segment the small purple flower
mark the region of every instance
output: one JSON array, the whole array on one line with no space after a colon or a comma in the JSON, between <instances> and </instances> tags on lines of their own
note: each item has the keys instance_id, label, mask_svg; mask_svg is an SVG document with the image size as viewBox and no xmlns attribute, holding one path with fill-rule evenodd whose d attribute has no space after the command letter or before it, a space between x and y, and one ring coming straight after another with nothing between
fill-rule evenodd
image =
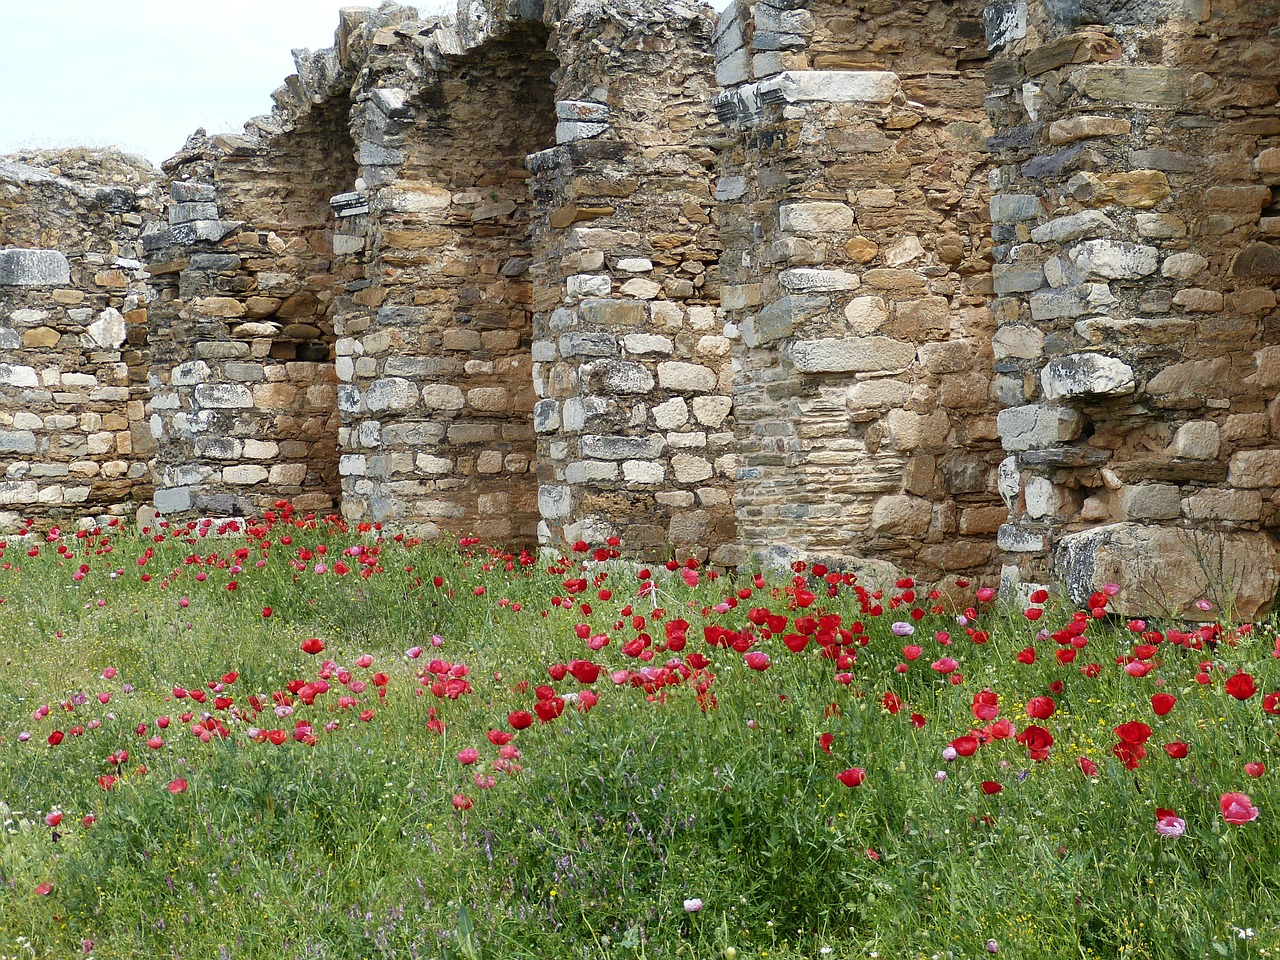
<instances>
[{"instance_id":1,"label":"small purple flower","mask_svg":"<svg viewBox=\"0 0 1280 960\"><path fill-rule=\"evenodd\" d=\"M997 941L994 939L989 939L985 945L987 952L993 955L999 953L999 947Z\"/></svg>"},{"instance_id":2,"label":"small purple flower","mask_svg":"<svg viewBox=\"0 0 1280 960\"><path fill-rule=\"evenodd\" d=\"M703 908L703 901L699 898L692 898L683 900L683 906L686 913L695 913L699 911Z\"/></svg>"},{"instance_id":3,"label":"small purple flower","mask_svg":"<svg viewBox=\"0 0 1280 960\"><path fill-rule=\"evenodd\" d=\"M913 635L915 631L914 626L908 622L898 621L891 624L891 629L894 634L899 637L904 637Z\"/></svg>"},{"instance_id":4,"label":"small purple flower","mask_svg":"<svg viewBox=\"0 0 1280 960\"><path fill-rule=\"evenodd\" d=\"M945 762L951 762L955 760L958 755L956 749L952 746L948 745L942 749L942 756Z\"/></svg>"},{"instance_id":5,"label":"small purple flower","mask_svg":"<svg viewBox=\"0 0 1280 960\"><path fill-rule=\"evenodd\" d=\"M23 731L19 733L17 738L19 742L26 742L30 740L31 736L30 731Z\"/></svg>"}]
</instances>

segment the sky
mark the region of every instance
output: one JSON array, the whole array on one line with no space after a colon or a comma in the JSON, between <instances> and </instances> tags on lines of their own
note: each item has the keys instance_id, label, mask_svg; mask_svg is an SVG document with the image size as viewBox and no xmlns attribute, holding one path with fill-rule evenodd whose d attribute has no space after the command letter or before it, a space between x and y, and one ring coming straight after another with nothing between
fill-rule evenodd
<instances>
[{"instance_id":1,"label":"sky","mask_svg":"<svg viewBox=\"0 0 1280 960\"><path fill-rule=\"evenodd\" d=\"M189 134L204 126L209 133L238 132L249 117L271 112L270 94L295 70L290 50L301 47L316 49L332 46L340 7L362 5L351 0L0 0L0 154L31 148L116 146L158 164L178 151ZM447 0L428 0L414 5L424 14L443 9Z\"/></svg>"},{"instance_id":2,"label":"sky","mask_svg":"<svg viewBox=\"0 0 1280 960\"><path fill-rule=\"evenodd\" d=\"M203 126L208 133L239 132L247 119L271 111L270 95L295 69L290 51L297 48L321 49L332 45L341 7L379 4L345 0L0 0L0 155L24 149L115 146L158 164L176 153L191 133ZM423 16L455 10L455 0L420 0L413 4ZM721 10L728 0L711 0Z\"/></svg>"}]
</instances>

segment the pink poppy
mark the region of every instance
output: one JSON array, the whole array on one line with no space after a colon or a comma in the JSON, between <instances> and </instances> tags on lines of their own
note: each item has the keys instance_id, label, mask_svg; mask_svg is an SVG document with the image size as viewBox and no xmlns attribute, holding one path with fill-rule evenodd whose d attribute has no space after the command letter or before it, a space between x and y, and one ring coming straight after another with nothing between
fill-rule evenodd
<instances>
[{"instance_id":1,"label":"pink poppy","mask_svg":"<svg viewBox=\"0 0 1280 960\"><path fill-rule=\"evenodd\" d=\"M1227 823L1234 825L1242 825L1257 819L1261 812L1252 805L1250 797L1246 794L1238 792L1228 792L1221 795L1220 800L1220 807L1223 818Z\"/></svg>"}]
</instances>

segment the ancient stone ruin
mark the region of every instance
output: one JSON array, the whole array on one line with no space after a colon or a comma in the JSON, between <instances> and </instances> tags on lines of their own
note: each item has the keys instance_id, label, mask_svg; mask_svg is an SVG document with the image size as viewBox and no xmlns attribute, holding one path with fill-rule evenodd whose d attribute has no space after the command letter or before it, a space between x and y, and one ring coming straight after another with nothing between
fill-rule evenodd
<instances>
[{"instance_id":1,"label":"ancient stone ruin","mask_svg":"<svg viewBox=\"0 0 1280 960\"><path fill-rule=\"evenodd\" d=\"M165 515L258 513L276 500L435 536L470 534L526 548L616 535L634 556L696 553L717 564L823 560L931 578L959 574L1062 581L1077 595L1116 581L1118 610L1188 612L1206 595L1249 615L1269 609L1280 586L1280 103L1280 3L1225 0L758 0L715 11L684 2L482 0L444 19L399 6L344 9L332 49L294 52L298 70L240 135L193 136L160 176L114 156L15 157L0 164L0 450L6 518L117 510L151 499Z\"/></svg>"}]
</instances>

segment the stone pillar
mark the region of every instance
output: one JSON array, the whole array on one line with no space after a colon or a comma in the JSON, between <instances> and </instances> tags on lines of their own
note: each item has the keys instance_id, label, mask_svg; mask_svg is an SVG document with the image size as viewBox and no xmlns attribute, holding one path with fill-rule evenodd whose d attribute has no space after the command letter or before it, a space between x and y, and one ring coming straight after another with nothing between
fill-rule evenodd
<instances>
[{"instance_id":1,"label":"stone pillar","mask_svg":"<svg viewBox=\"0 0 1280 960\"><path fill-rule=\"evenodd\" d=\"M536 274L533 353L542 543L557 549L580 538L596 542L615 534L633 556L698 555L724 565L739 562L730 487L735 461L733 452L730 347L723 316L717 308L719 247L711 187L714 153L704 142L715 127L711 114L712 66L708 45L712 22L704 8L648 4L559 22L551 45L565 67L557 87L557 146L529 157L536 208L532 234Z\"/></svg>"},{"instance_id":2,"label":"stone pillar","mask_svg":"<svg viewBox=\"0 0 1280 960\"><path fill-rule=\"evenodd\" d=\"M336 326L342 431L343 513L353 521L390 521L428 537L477 535L492 543L526 548L535 545L537 512L531 364L530 198L524 157L553 140L552 73L555 67L542 25L524 24L477 48L470 48L451 22L407 20L384 28L353 116L368 216L367 281L342 299Z\"/></svg>"},{"instance_id":3,"label":"stone pillar","mask_svg":"<svg viewBox=\"0 0 1280 960\"><path fill-rule=\"evenodd\" d=\"M299 52L299 76L276 92L277 113L248 123L243 135L193 138L166 166L171 176L168 227L144 236L153 293L148 313L153 348L151 422L158 445L156 508L165 513L259 514L283 497L304 511L334 511L339 496L337 386L333 360L335 304L348 285L363 280L364 268L329 201L336 195L350 192L357 172L348 130L350 77L334 49L313 55Z\"/></svg>"},{"instance_id":4,"label":"stone pillar","mask_svg":"<svg viewBox=\"0 0 1280 960\"><path fill-rule=\"evenodd\" d=\"M716 29L717 77L726 89L715 104L729 134L717 189L722 221L722 304L736 331L737 512L743 542L782 563L799 556L849 562L874 558L929 576L994 569L994 533L1001 518L994 477L998 458L991 384L984 87L980 5L937 2L890 10L883 4L736 5L727 10Z\"/></svg>"},{"instance_id":5,"label":"stone pillar","mask_svg":"<svg viewBox=\"0 0 1280 960\"><path fill-rule=\"evenodd\" d=\"M1079 600L1109 580L1123 587L1112 608L1133 615L1170 611L1203 617L1193 602L1207 596L1248 617L1270 606L1280 581L1275 532L1280 524L1280 401L1280 335L1275 320L1280 263L1274 190L1280 183L1280 121L1275 13L1257 5L1168 0L1109 5L1104 21L1087 4L1002 0L988 9L988 35L994 55L989 103L999 164L992 210L996 262L994 277L1000 436L1008 456L1001 468L1001 489L1011 514L999 538L1024 580L1057 576Z\"/></svg>"},{"instance_id":6,"label":"stone pillar","mask_svg":"<svg viewBox=\"0 0 1280 960\"><path fill-rule=\"evenodd\" d=\"M152 446L145 418L148 356L144 322L146 286L139 259L142 228L158 214L155 191L159 174L139 159L114 153L81 150L0 158L0 451L0 531L13 531L27 518L47 525L96 514L123 515L152 495L148 460Z\"/></svg>"}]
</instances>

